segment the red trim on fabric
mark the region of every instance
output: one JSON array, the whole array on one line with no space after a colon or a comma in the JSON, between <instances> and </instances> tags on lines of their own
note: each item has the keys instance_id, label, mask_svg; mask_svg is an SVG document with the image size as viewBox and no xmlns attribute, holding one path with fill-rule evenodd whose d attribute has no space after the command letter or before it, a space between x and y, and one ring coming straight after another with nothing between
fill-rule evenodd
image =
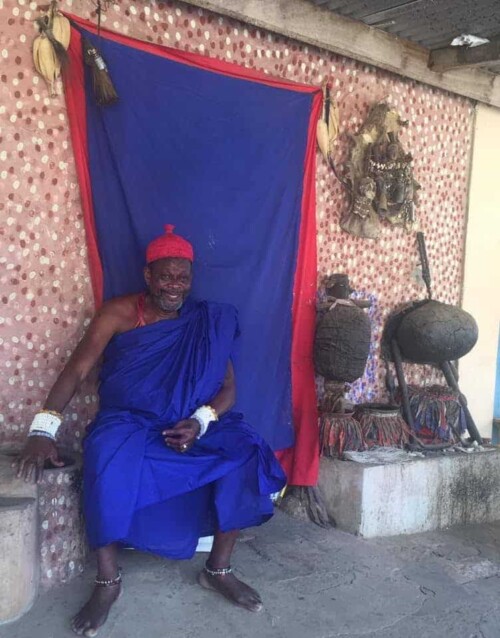
<instances>
[{"instance_id":1,"label":"red trim on fabric","mask_svg":"<svg viewBox=\"0 0 500 638\"><path fill-rule=\"evenodd\" d=\"M295 446L275 453L287 475L289 485L313 486L317 483L319 468L319 449L318 416L313 357L313 346L315 332L317 293L316 195L316 128L322 105L322 96L319 92L314 98L309 122L307 147L305 159L301 222L297 262L294 285L294 298L292 312L292 392L293 418L295 430Z\"/></svg>"},{"instance_id":2,"label":"red trim on fabric","mask_svg":"<svg viewBox=\"0 0 500 638\"><path fill-rule=\"evenodd\" d=\"M90 273L96 309L101 306L103 299L103 274L101 260L99 255L95 223L88 154L86 108L84 73L84 64L80 33L72 26L70 44L68 51L70 60L69 72L63 74L64 88L73 150L79 184L86 237Z\"/></svg>"},{"instance_id":3,"label":"red trim on fabric","mask_svg":"<svg viewBox=\"0 0 500 638\"><path fill-rule=\"evenodd\" d=\"M267 75L267 74L232 63L195 53L183 51L165 46L147 42L117 33L101 26L101 36L118 43L155 55L207 71L211 71L235 78L253 81L270 86L299 92L314 93L322 90L318 87L297 83ZM65 12L64 15L75 23L93 34L97 34L97 28L95 24L78 16Z\"/></svg>"},{"instance_id":4,"label":"red trim on fabric","mask_svg":"<svg viewBox=\"0 0 500 638\"><path fill-rule=\"evenodd\" d=\"M313 359L313 345L315 330L317 284L316 233L316 124L320 114L322 102L322 92L320 88L288 81L217 59L141 41L101 28L101 35L115 42L155 55L197 68L248 81L253 81L273 87L314 94L308 129L308 139L304 163L304 177L298 253L294 284L294 295L292 311L292 396L295 446L275 453L287 475L289 485L316 485L319 468L319 447L317 403ZM71 133L81 193L87 240L91 277L97 307L101 306L103 295L103 276L96 235L88 159L83 58L80 33L72 27L70 50L70 72L65 79L65 89ZM96 35L98 29L92 22L65 12L67 17L83 28Z\"/></svg>"},{"instance_id":5,"label":"red trim on fabric","mask_svg":"<svg viewBox=\"0 0 500 638\"><path fill-rule=\"evenodd\" d=\"M146 323L144 315L145 305L145 293L143 292L138 295L137 301L137 322L135 328L143 327L146 326Z\"/></svg>"}]
</instances>

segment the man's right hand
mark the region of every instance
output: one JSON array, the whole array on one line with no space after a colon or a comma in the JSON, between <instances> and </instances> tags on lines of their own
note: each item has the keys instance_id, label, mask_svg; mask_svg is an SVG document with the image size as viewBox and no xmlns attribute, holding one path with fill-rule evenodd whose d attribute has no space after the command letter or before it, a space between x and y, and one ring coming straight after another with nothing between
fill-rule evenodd
<instances>
[{"instance_id":1,"label":"man's right hand","mask_svg":"<svg viewBox=\"0 0 500 638\"><path fill-rule=\"evenodd\" d=\"M22 478L27 482L39 483L41 480L45 463L48 459L55 467L62 467L65 463L59 459L57 448L53 440L44 436L30 436L27 441L17 460L13 463L13 467L17 469L17 477Z\"/></svg>"}]
</instances>

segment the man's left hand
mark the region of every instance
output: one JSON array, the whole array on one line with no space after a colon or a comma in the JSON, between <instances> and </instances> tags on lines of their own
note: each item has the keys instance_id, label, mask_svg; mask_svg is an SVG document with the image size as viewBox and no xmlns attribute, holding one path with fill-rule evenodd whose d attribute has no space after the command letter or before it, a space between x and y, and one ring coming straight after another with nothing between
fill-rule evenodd
<instances>
[{"instance_id":1,"label":"man's left hand","mask_svg":"<svg viewBox=\"0 0 500 638\"><path fill-rule=\"evenodd\" d=\"M162 432L166 445L178 452L183 453L190 449L197 437L200 431L200 425L196 419L187 419L179 422L172 428Z\"/></svg>"}]
</instances>

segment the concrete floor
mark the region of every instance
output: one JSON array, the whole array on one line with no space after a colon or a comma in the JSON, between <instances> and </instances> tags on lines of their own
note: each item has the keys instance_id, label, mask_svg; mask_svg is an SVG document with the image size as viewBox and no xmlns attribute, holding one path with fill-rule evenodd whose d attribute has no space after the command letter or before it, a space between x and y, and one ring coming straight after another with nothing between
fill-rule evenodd
<instances>
[{"instance_id":1,"label":"concrete floor","mask_svg":"<svg viewBox=\"0 0 500 638\"><path fill-rule=\"evenodd\" d=\"M196 583L196 575L206 555L197 555L191 562L175 562L124 550L121 560L124 571L124 594L111 613L108 623L98 635L103 638L223 638L355 638L500 638L500 523L368 541L334 530L326 530L298 521L280 512L264 527L248 532L238 545L234 561L239 575L262 592L266 610L256 615L230 605L218 595L201 589ZM93 575L93 565L81 578L40 596L31 611L15 624L0 627L1 638L61 638L72 635L67 622L87 597Z\"/></svg>"}]
</instances>

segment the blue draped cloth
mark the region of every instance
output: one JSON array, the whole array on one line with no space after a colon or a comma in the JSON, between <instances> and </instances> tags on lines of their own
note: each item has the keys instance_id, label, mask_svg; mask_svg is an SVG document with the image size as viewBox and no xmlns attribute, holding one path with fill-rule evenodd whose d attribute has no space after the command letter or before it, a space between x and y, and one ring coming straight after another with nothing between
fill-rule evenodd
<instances>
[{"instance_id":1,"label":"blue draped cloth","mask_svg":"<svg viewBox=\"0 0 500 638\"><path fill-rule=\"evenodd\" d=\"M106 299L142 290L145 247L170 222L195 248L193 292L199 298L231 303L239 309L242 332L235 369L240 384L236 409L241 410L275 451L293 446L291 355L293 287L296 273L308 128L314 94L235 78L175 61L112 41L103 33L101 39L84 29L81 33L102 51L120 98L116 104L102 109L95 101L90 68L86 66L86 105L88 154L94 212Z\"/></svg>"},{"instance_id":2,"label":"blue draped cloth","mask_svg":"<svg viewBox=\"0 0 500 638\"><path fill-rule=\"evenodd\" d=\"M210 401L221 388L238 333L238 322L235 307L226 304L201 302L188 299L182 308L178 319L162 321L115 335L105 350L100 382L100 410L84 441L84 506L88 537L91 547L96 548L115 542L175 559L189 558L194 554L199 537L213 534L216 530L229 531L262 524L273 515L270 495L284 487L286 479L271 449L238 412L227 412L184 454L179 453L166 446L161 433L192 414L196 408Z\"/></svg>"}]
</instances>

